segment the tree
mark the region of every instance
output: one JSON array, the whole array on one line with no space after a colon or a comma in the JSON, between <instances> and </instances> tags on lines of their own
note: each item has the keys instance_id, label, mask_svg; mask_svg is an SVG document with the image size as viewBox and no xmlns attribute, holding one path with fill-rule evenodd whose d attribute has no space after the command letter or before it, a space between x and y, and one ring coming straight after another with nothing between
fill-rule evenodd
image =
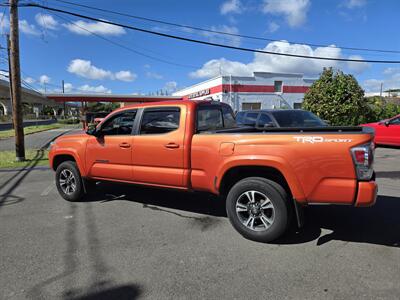
<instances>
[{"instance_id":1,"label":"tree","mask_svg":"<svg viewBox=\"0 0 400 300\"><path fill-rule=\"evenodd\" d=\"M383 98L379 96L374 96L370 97L367 97L366 100L372 111L371 118L367 121L374 122L390 118L398 114L400 114L400 105L394 103L389 101L387 101Z\"/></svg>"},{"instance_id":2,"label":"tree","mask_svg":"<svg viewBox=\"0 0 400 300\"><path fill-rule=\"evenodd\" d=\"M304 109L309 110L318 115L321 119L329 121L331 125L357 125L366 122L371 116L371 110L364 98L364 92L353 75L345 74L341 71L330 68L324 68L320 78L313 83L308 91L305 95L303 105Z\"/></svg>"}]
</instances>

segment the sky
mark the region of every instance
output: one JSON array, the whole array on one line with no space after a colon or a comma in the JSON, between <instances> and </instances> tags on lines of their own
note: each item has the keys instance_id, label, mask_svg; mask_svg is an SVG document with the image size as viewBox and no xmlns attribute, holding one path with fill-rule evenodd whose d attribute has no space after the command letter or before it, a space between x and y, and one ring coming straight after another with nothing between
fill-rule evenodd
<instances>
[{"instance_id":1,"label":"sky","mask_svg":"<svg viewBox=\"0 0 400 300\"><path fill-rule=\"evenodd\" d=\"M293 58L219 48L169 39L101 23L36 8L20 7L19 13L21 71L24 84L43 92L60 92L62 79L66 93L148 94L162 89L170 93L178 89L192 85L218 75L251 75L253 71L301 73L307 78L317 78L323 68L331 66L354 75L367 93L379 91L382 82L383 89L400 88L400 64L353 63L325 61ZM329 57L382 60L400 60L400 42L398 35L398 13L400 9L400 0L294 0L206 0L198 1L158 0L113 1L95 0L69 1L95 7L170 22L220 31L275 40L271 41L233 37L171 26L74 6L53 0L37 1L44 5L88 15L98 18L164 33L230 45L277 52ZM8 8L0 11L1 34L9 30ZM399 53L387 53L347 50L342 47L395 50ZM6 49L0 49L0 68L5 75L8 67ZM1 35L0 45L5 46L5 36ZM309 46L302 43L325 45L320 47Z\"/></svg>"}]
</instances>

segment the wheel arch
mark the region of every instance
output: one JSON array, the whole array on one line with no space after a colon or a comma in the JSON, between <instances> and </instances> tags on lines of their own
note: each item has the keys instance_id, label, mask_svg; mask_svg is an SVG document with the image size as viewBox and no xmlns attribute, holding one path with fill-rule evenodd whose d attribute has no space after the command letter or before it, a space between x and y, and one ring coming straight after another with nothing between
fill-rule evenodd
<instances>
[{"instance_id":1,"label":"wheel arch","mask_svg":"<svg viewBox=\"0 0 400 300\"><path fill-rule=\"evenodd\" d=\"M263 160L250 159L239 163L231 162L224 166L219 174L220 174L217 178L215 187L220 195L226 195L230 188L237 182L247 177L262 177L276 182L282 186L288 193L293 198L300 202L305 202L305 197L303 191L293 171L287 168L283 163L276 160L271 160L267 161Z\"/></svg>"},{"instance_id":2,"label":"wheel arch","mask_svg":"<svg viewBox=\"0 0 400 300\"><path fill-rule=\"evenodd\" d=\"M75 153L71 152L62 152L58 153L55 153L53 156L51 165L53 170L57 170L57 167L62 163L66 161L72 161L76 163L78 168L81 175L82 176L84 176L85 173L81 162L79 158Z\"/></svg>"}]
</instances>

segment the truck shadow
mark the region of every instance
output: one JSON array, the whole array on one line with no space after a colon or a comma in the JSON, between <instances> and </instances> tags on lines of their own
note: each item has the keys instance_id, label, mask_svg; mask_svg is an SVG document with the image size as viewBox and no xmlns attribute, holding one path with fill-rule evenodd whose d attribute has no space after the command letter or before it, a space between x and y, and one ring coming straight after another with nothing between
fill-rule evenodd
<instances>
[{"instance_id":1,"label":"truck shadow","mask_svg":"<svg viewBox=\"0 0 400 300\"><path fill-rule=\"evenodd\" d=\"M174 209L217 217L226 217L225 202L219 197L207 193L197 192L190 193L173 190L152 188L140 187L120 184L102 183L96 187L96 191L87 196L85 201L107 202L112 201L130 201L143 204L144 208L156 209L153 207L161 207L170 209Z\"/></svg>"},{"instance_id":2,"label":"truck shadow","mask_svg":"<svg viewBox=\"0 0 400 300\"><path fill-rule=\"evenodd\" d=\"M394 197L379 195L375 205L367 208L357 208L346 206L310 206L305 209L306 222L304 227L299 229L294 225L284 237L274 242L276 244L300 244L314 241L319 246L334 240L400 247L400 197ZM225 202L221 198L205 193L189 193L167 190L119 185L117 189L114 184L101 184L95 193L89 196L87 200L100 202L117 201L130 201L143 204L143 207L148 207L160 209L173 209L218 217L226 217Z\"/></svg>"},{"instance_id":3,"label":"truck shadow","mask_svg":"<svg viewBox=\"0 0 400 300\"><path fill-rule=\"evenodd\" d=\"M320 246L334 240L349 242L365 243L395 247L400 247L400 220L398 213L400 210L400 198L380 195L375 205L367 208L359 208L344 206L311 206L305 209L306 224L301 230L293 228L281 239L276 243L281 244L295 244L308 242L316 240L316 245Z\"/></svg>"}]
</instances>

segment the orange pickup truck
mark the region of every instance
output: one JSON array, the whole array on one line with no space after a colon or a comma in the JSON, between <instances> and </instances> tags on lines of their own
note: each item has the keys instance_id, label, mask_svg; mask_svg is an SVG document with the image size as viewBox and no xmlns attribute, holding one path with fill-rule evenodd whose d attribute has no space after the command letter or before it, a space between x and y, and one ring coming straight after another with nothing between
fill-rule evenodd
<instances>
[{"instance_id":1,"label":"orange pickup truck","mask_svg":"<svg viewBox=\"0 0 400 300\"><path fill-rule=\"evenodd\" d=\"M134 105L113 111L96 127L86 132L59 137L52 145L49 155L50 166L56 171L56 185L62 197L71 201L78 201L91 189L96 181L110 181L192 191L205 191L225 197L227 214L234 228L245 237L256 241L269 242L281 236L288 227L292 218L300 225L302 221L301 207L312 204L343 204L360 207L374 205L378 188L374 180L373 161L374 150L373 133L370 128L354 127L277 128L256 129L236 126L233 112L229 105L212 101L172 101L166 102Z\"/></svg>"}]
</instances>

